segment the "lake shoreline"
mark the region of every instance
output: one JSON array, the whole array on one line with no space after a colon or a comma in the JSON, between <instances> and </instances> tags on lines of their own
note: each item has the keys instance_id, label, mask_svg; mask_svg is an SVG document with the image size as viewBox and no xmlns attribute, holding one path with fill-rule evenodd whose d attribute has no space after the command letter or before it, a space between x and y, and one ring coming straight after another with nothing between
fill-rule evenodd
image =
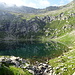
<instances>
[{"instance_id":1,"label":"lake shoreline","mask_svg":"<svg viewBox=\"0 0 75 75\"><path fill-rule=\"evenodd\" d=\"M34 65L29 63L31 62L27 60L19 57L11 56L0 56L0 70L5 67L9 68L10 71L10 67L12 67L16 68L16 70L19 68L22 70L24 71L22 72L26 72L26 69L30 74L34 75L38 75L37 74L42 75L45 74L43 75L47 74L46 75L50 74L54 75L52 74L56 74L55 73L52 66L48 65L48 62L44 63L39 63L37 60L36 63ZM2 75L4 74L0 72L1 75ZM7 75L6 71L5 74ZM18 73L16 71L14 72ZM9 73L10 75L10 72ZM21 74L21 73L20 72L20 74Z\"/></svg>"},{"instance_id":2,"label":"lake shoreline","mask_svg":"<svg viewBox=\"0 0 75 75\"><path fill-rule=\"evenodd\" d=\"M25 65L20 64L22 65L22 68L17 66L17 69L20 68L24 70L23 68L27 68L27 69L24 69L27 70L29 72L29 74L31 74L34 75L35 71L32 70L33 67L38 64L38 65L40 64L43 65L42 67L44 67L44 65L48 65L52 67L50 71L53 71L51 72L52 73L52 75L59 74L59 75L62 74L65 75L66 72L66 75L68 75L70 73L70 74L74 74L74 70L75 70L74 66L75 67L74 63L72 64L71 62L74 62L74 59L75 57L72 56L75 54L75 50L69 50L68 52L63 53L63 54L55 58L49 60L50 60L45 62L45 63L41 63L41 62L39 63L37 60L35 64L30 64L29 60L27 60L25 59L23 60L23 58L20 58L20 57L15 57L15 56L0 56L0 58L3 57L5 59L5 58L7 59L9 58L12 59L14 61L14 59L20 60L22 62L22 59L23 61L25 60L25 62L24 63L26 63L27 62L27 66L32 66L31 70L30 67L26 67ZM70 62L71 64L68 64ZM72 68L69 70L69 68ZM0 60L0 62L2 61ZM70 71L69 73L68 71ZM66 60L66 59L68 59ZM68 60L68 62L67 61ZM45 64L43 65L43 64ZM69 66L71 66L69 67ZM17 65L17 64L16 64ZM15 66L16 67L16 66ZM0 67L1 68L1 67ZM71 70L72 69L72 70ZM70 70L71 70L71 71ZM38 72L39 72L39 71Z\"/></svg>"}]
</instances>

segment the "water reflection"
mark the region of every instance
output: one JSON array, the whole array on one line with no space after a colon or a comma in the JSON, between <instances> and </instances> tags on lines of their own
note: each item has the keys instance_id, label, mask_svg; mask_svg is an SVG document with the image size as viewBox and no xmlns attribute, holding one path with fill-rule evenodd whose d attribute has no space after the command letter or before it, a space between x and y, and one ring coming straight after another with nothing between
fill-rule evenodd
<instances>
[{"instance_id":1,"label":"water reflection","mask_svg":"<svg viewBox=\"0 0 75 75\"><path fill-rule=\"evenodd\" d=\"M28 42L16 41L0 41L0 55L7 55L12 56L10 55L18 56L23 58L38 59L46 59L50 58L48 59L53 58L60 55L65 51L69 51L68 50L67 46L64 45L60 43L51 41L51 42L42 43L40 42L34 42L26 41Z\"/></svg>"}]
</instances>

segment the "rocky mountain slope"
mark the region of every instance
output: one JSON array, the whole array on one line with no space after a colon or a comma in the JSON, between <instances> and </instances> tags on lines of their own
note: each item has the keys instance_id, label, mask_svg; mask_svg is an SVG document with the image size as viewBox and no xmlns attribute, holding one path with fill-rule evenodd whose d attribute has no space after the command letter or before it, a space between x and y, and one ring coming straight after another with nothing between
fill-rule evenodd
<instances>
[{"instance_id":1,"label":"rocky mountain slope","mask_svg":"<svg viewBox=\"0 0 75 75\"><path fill-rule=\"evenodd\" d=\"M75 25L74 26L75 22L74 20L75 18L75 13L74 9L75 5L74 6L75 1L72 1L72 2L64 6L56 7L49 7L45 9L35 9L36 10L41 10L39 11L45 10L43 11L48 10L47 12L41 13L36 15L32 15L32 18L31 15L32 12L33 13L35 14L34 10L33 12L34 8L26 7L19 8L15 6L13 7L8 7L4 6L5 4L3 6L5 7L1 8L0 13L0 39L8 40L23 39L35 39L39 38L37 39L49 38L53 38L61 36L67 33L67 32L71 32L73 29L74 31ZM27 15L31 17L27 18L29 17L25 17L27 12L31 14L27 14ZM21 12L17 10L19 9L20 11L21 8L21 11L24 10L24 12ZM10 13L8 9L12 9L10 11ZM0 7L2 6L0 3ZM30 11L26 11L28 10L30 9ZM25 9L22 9L23 8Z\"/></svg>"}]
</instances>

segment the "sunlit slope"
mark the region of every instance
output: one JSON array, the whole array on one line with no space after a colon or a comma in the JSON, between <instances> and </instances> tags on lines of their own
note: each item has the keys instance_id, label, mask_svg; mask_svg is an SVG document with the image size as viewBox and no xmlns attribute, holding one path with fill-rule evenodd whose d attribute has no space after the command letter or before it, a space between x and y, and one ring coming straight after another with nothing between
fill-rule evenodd
<instances>
[{"instance_id":1,"label":"sunlit slope","mask_svg":"<svg viewBox=\"0 0 75 75\"><path fill-rule=\"evenodd\" d=\"M71 13L75 12L75 1L73 1L68 4L63 6L59 6L59 9L51 11L47 11L46 13L40 14L43 15L54 15L52 16L60 14L62 12L64 12L66 14L67 13Z\"/></svg>"},{"instance_id":2,"label":"sunlit slope","mask_svg":"<svg viewBox=\"0 0 75 75\"><path fill-rule=\"evenodd\" d=\"M25 39L45 39L49 38L50 39L59 37L64 35L68 32L70 32L74 30L75 26L75 9L74 11L75 6L75 4L74 6L75 1L72 1L72 2L66 5L62 6L58 7L60 8L54 7L57 9L53 10L50 10L50 7L49 7L45 9L37 9L40 11L45 11L47 12L42 12L34 14L36 13L32 12L34 13L25 13L19 12L16 10L18 12L14 12L5 10L0 10L0 15L1 13L0 18L0 38L7 39L11 37L11 38L22 39L22 38ZM24 6L23 8L25 9ZM52 8L54 9L53 6ZM26 9L28 10L27 7ZM17 7L16 8L17 10Z\"/></svg>"}]
</instances>

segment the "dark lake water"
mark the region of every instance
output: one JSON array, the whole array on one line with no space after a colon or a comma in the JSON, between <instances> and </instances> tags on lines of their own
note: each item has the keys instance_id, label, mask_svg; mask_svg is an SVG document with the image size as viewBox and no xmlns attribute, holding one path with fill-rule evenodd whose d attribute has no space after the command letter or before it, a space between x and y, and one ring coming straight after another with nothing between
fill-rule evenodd
<instances>
[{"instance_id":1,"label":"dark lake water","mask_svg":"<svg viewBox=\"0 0 75 75\"><path fill-rule=\"evenodd\" d=\"M42 61L56 57L60 55L64 52L68 51L69 50L68 47L60 43L56 42L52 42L52 41L44 43L40 42L28 41L22 42L24 41L0 41L0 57L2 55L9 56L7 55L12 56L18 56L23 58L30 59L38 60Z\"/></svg>"}]
</instances>

